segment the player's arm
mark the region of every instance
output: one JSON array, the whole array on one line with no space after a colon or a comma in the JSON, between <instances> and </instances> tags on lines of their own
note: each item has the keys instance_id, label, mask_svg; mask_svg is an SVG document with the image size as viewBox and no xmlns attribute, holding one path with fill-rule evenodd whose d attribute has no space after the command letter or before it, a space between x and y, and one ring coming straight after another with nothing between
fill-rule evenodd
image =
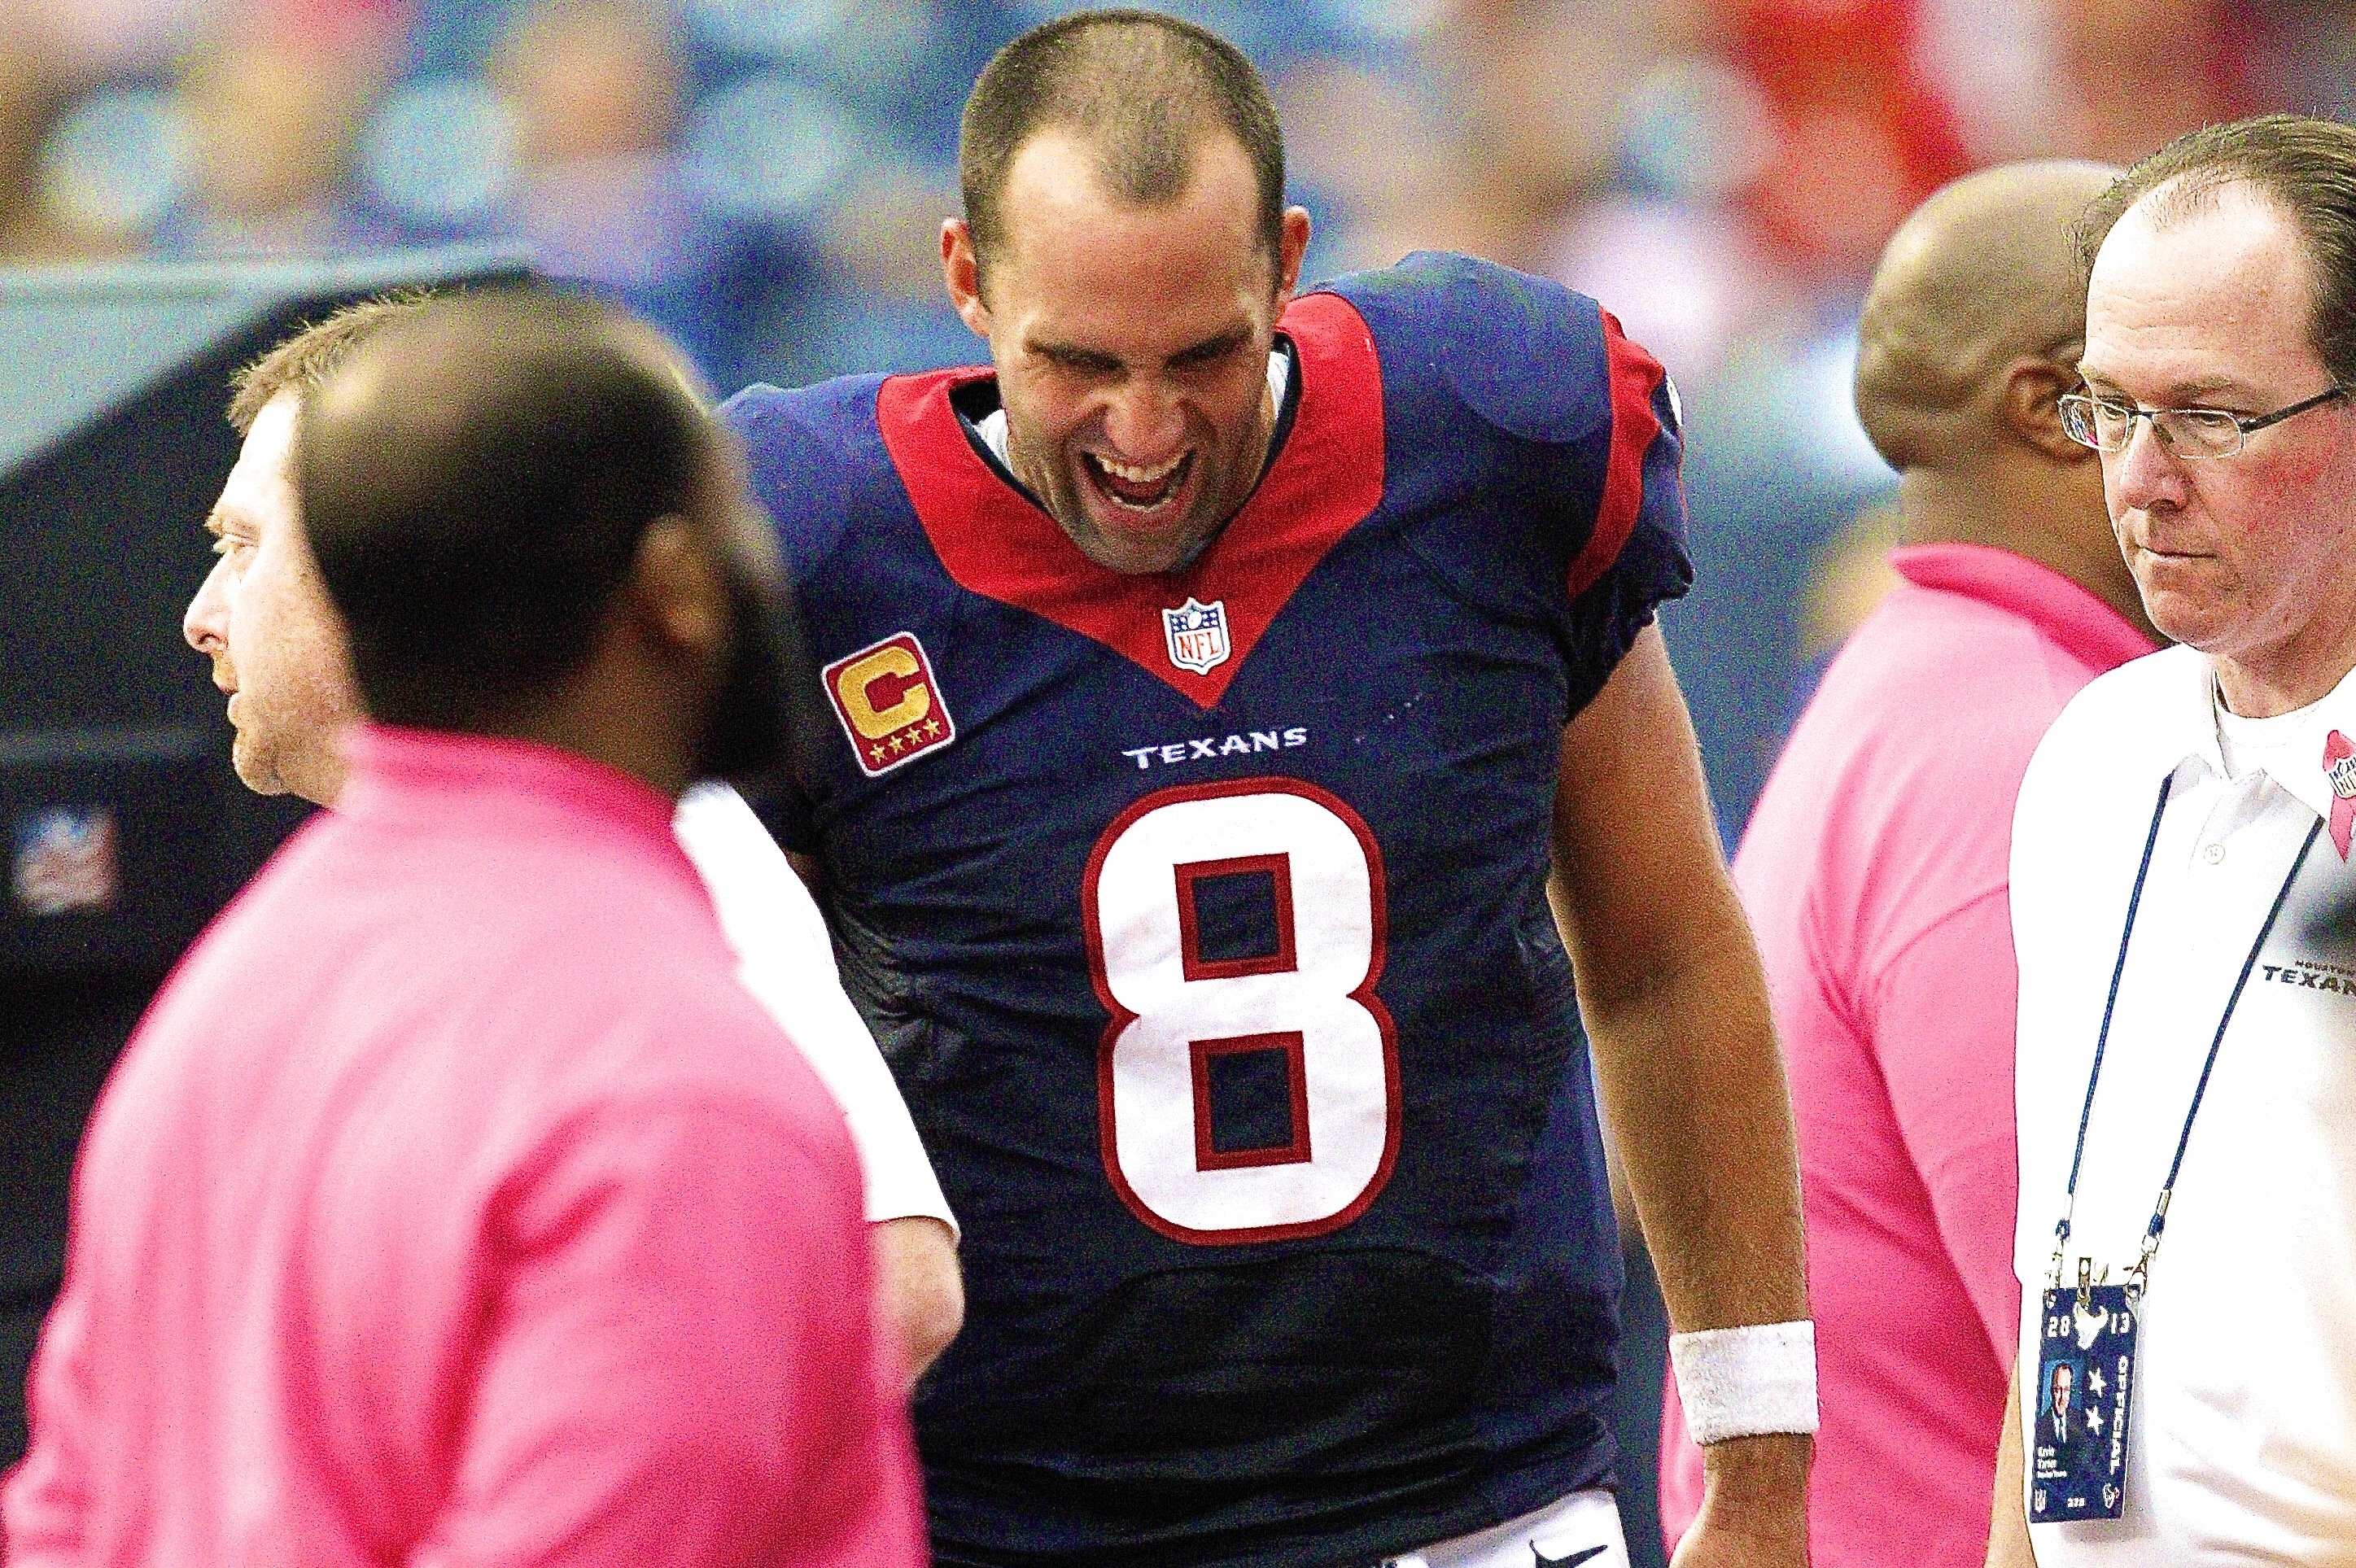
<instances>
[{"instance_id":1,"label":"player's arm","mask_svg":"<svg viewBox=\"0 0 2356 1568\"><path fill-rule=\"evenodd\" d=\"M725 933L740 958L742 982L795 1042L843 1110L862 1158L878 1290L887 1322L894 1325L911 1383L952 1341L962 1327L964 1306L956 1224L904 1101L865 1025L841 987L823 922L804 879L741 797L723 785L703 784L683 796L674 826L679 837L711 892Z\"/></svg>"},{"instance_id":2,"label":"player's arm","mask_svg":"<svg viewBox=\"0 0 2356 1568\"><path fill-rule=\"evenodd\" d=\"M908 1384L912 1385L954 1340L963 1327L964 1301L957 1233L947 1222L928 1215L912 1215L870 1222L870 1232L879 1291L894 1329Z\"/></svg>"},{"instance_id":3,"label":"player's arm","mask_svg":"<svg viewBox=\"0 0 2356 1568\"><path fill-rule=\"evenodd\" d=\"M955 1339L964 1325L964 1303L958 1233L908 1114L886 1072L870 1097L879 1102L891 1096L865 1132L853 1121L864 1160L892 1162L902 1179L895 1183L871 1183L869 1211L879 1290L898 1332L912 1384ZM787 860L813 900L822 897L821 870L815 857L787 851ZM866 1031L845 996L841 1003L863 1036ZM888 1218L877 1217L885 1211L902 1211Z\"/></svg>"},{"instance_id":4,"label":"player's arm","mask_svg":"<svg viewBox=\"0 0 2356 1568\"><path fill-rule=\"evenodd\" d=\"M2036 1568L2036 1559L2028 1530L2026 1509L2026 1465L2019 1367L2016 1357L1997 1451L1991 1507L1991 1528L1985 1568Z\"/></svg>"},{"instance_id":5,"label":"player's arm","mask_svg":"<svg viewBox=\"0 0 2356 1568\"><path fill-rule=\"evenodd\" d=\"M879 1159L894 1164L902 1179L895 1183L871 1183L869 1211L879 1291L897 1331L912 1384L954 1340L963 1327L964 1303L958 1232L907 1112L887 1073L870 1097L891 1096L864 1133L855 1119L853 1129L872 1170ZM814 856L786 850L790 869L814 901L823 896L822 870ZM887 1211L905 1211L886 1218L878 1216Z\"/></svg>"},{"instance_id":6,"label":"player's arm","mask_svg":"<svg viewBox=\"0 0 2356 1568\"><path fill-rule=\"evenodd\" d=\"M1789 1103L1756 950L1719 853L1691 725L1657 628L1645 628L1596 697L1565 730L1553 831L1562 910L1606 1115L1614 1125L1673 1327L1682 1331L1789 1322L1806 1317L1802 1214ZM1725 1439L1705 1448L1706 1503L1677 1553L1680 1566L1805 1563L1804 1495L1811 1439L1781 1434Z\"/></svg>"}]
</instances>

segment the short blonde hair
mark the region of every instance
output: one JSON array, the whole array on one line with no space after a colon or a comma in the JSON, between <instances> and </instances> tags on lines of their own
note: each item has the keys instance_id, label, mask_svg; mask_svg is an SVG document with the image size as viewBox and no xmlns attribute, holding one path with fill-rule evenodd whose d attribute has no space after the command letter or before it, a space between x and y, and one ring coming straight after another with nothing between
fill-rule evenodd
<instances>
[{"instance_id":1,"label":"short blonde hair","mask_svg":"<svg viewBox=\"0 0 2356 1568\"><path fill-rule=\"evenodd\" d=\"M360 344L390 324L415 315L436 296L429 289L402 290L343 307L316 324L309 324L232 376L232 398L226 416L241 435L249 433L262 411L284 391L305 394L324 384Z\"/></svg>"}]
</instances>

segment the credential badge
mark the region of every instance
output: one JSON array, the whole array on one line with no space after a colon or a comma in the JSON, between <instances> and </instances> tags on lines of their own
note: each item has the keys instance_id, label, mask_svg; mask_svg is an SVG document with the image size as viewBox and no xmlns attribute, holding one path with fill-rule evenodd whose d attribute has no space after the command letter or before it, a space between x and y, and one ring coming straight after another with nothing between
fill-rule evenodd
<instances>
[{"instance_id":1,"label":"credential badge","mask_svg":"<svg viewBox=\"0 0 2356 1568\"><path fill-rule=\"evenodd\" d=\"M1205 604L1191 596L1182 607L1162 610L1169 658L1174 667L1201 676L1228 660L1231 649L1226 611L1223 599Z\"/></svg>"}]
</instances>

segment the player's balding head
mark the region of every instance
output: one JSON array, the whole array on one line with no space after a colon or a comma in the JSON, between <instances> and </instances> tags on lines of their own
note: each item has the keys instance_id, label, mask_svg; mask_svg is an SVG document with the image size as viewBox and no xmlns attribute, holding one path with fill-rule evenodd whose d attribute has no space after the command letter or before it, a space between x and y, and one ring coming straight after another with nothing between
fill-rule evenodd
<instances>
[{"instance_id":1,"label":"player's balding head","mask_svg":"<svg viewBox=\"0 0 2356 1568\"><path fill-rule=\"evenodd\" d=\"M1009 172L1020 153L1044 132L1063 132L1085 149L1102 191L1115 200L1135 207L1160 207L1180 197L1192 182L1199 149L1211 137L1231 137L1251 165L1256 188L1258 240L1272 260L1279 254L1283 227L1284 158L1274 107L1258 72L1236 47L1202 27L1155 12L1113 9L1079 13L1038 26L1001 48L982 72L966 105L960 129L959 172L966 218L977 253L985 259L1004 241L1010 219L1005 208Z\"/></svg>"},{"instance_id":2,"label":"player's balding head","mask_svg":"<svg viewBox=\"0 0 2356 1568\"><path fill-rule=\"evenodd\" d=\"M1933 195L1906 220L1886 248L1863 309L1855 394L1859 419L1881 454L1896 469L1944 466L1985 449L1995 438L1998 386L2008 367L2023 357L2073 362L2084 332L2084 285L2069 229L2079 212L2108 186L2117 171L2092 163L2054 161L2005 165L1956 180Z\"/></svg>"},{"instance_id":3,"label":"player's balding head","mask_svg":"<svg viewBox=\"0 0 2356 1568\"><path fill-rule=\"evenodd\" d=\"M465 731L509 720L584 663L650 524L662 516L695 517L710 494L717 440L690 371L653 330L600 304L537 289L434 303L371 336L304 404L297 440L297 481L306 532L325 581L348 628L355 677L369 713L386 721Z\"/></svg>"}]
</instances>

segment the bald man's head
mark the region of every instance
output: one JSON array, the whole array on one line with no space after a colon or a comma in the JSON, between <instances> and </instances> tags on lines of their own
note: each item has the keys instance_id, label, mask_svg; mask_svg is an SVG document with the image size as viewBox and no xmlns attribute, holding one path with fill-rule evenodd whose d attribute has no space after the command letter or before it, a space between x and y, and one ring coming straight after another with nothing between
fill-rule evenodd
<instances>
[{"instance_id":1,"label":"bald man's head","mask_svg":"<svg viewBox=\"0 0 2356 1568\"><path fill-rule=\"evenodd\" d=\"M1999 166L1958 180L1939 190L1907 219L1887 247L1864 305L1855 395L1859 418L1879 453L1896 469L1947 466L1987 450L1999 436L1996 395L2007 368L2023 357L2072 363L2084 333L2084 286L2069 230L2072 223L2118 172L2089 162L2039 162Z\"/></svg>"},{"instance_id":2,"label":"bald man's head","mask_svg":"<svg viewBox=\"0 0 2356 1568\"><path fill-rule=\"evenodd\" d=\"M662 516L695 516L715 485L716 436L690 381L659 336L607 307L537 290L434 303L371 336L303 406L297 445L298 491L314 556L349 630L354 672L369 711L380 720L438 728L474 729L531 700L584 660L649 525Z\"/></svg>"}]
</instances>

